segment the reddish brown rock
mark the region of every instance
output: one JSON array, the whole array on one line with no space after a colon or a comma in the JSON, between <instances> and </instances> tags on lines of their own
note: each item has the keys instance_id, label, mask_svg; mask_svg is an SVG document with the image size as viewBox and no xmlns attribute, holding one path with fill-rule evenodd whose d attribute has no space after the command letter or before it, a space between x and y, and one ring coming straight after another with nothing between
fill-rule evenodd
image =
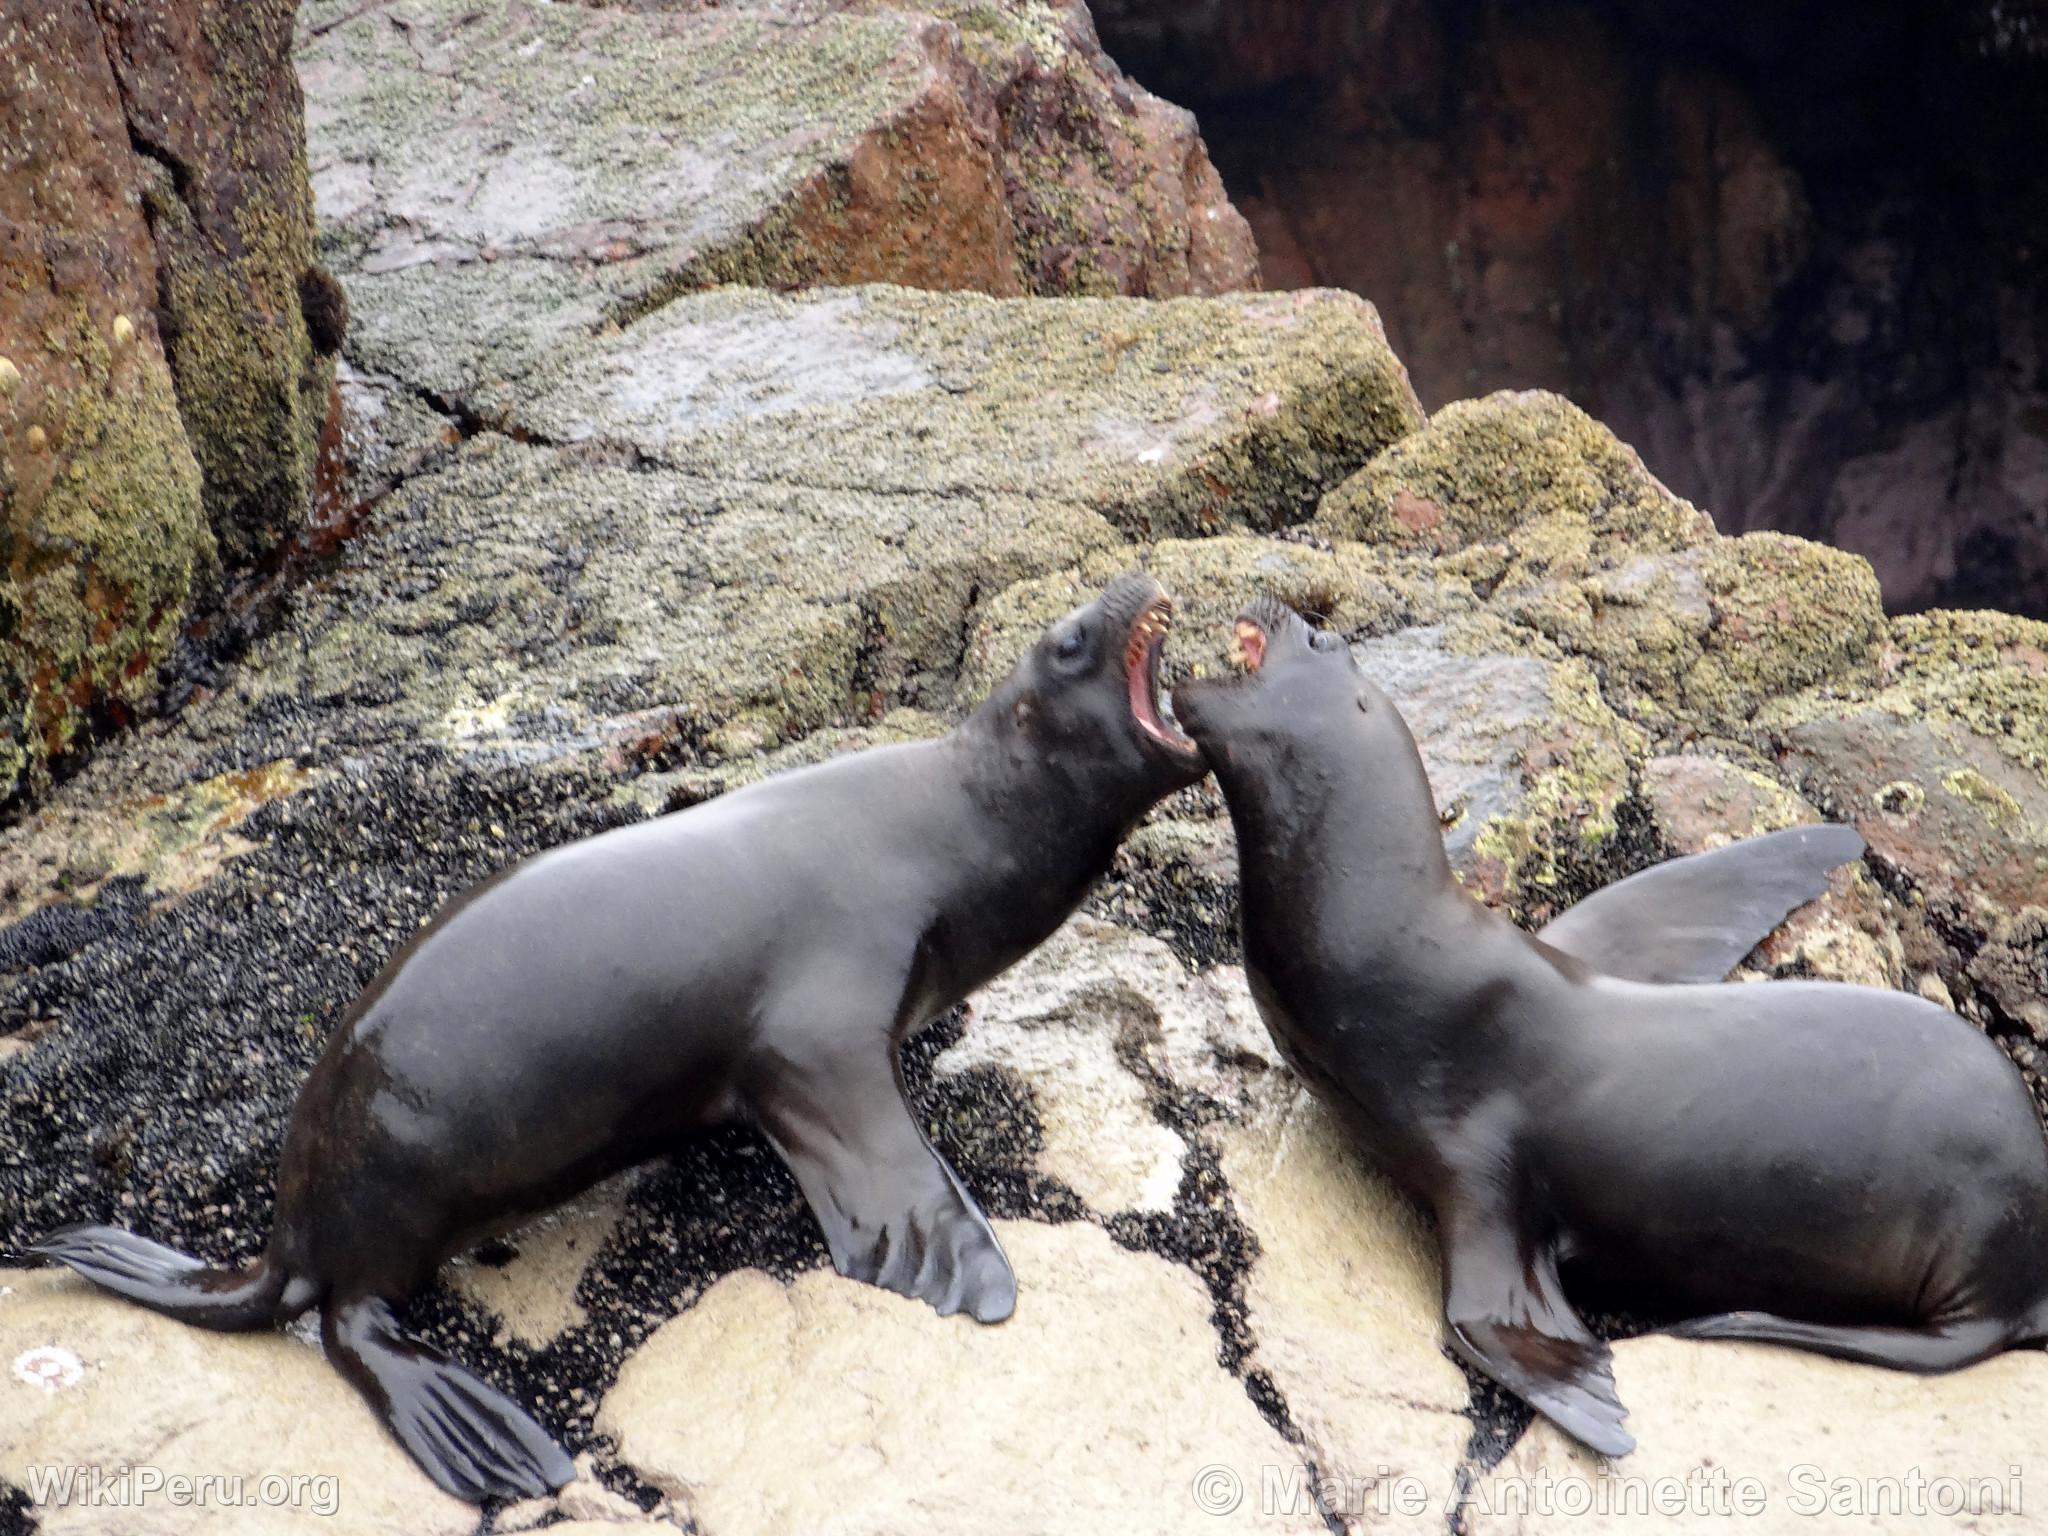
<instances>
[{"instance_id":1,"label":"reddish brown rock","mask_svg":"<svg viewBox=\"0 0 2048 1536\"><path fill-rule=\"evenodd\" d=\"M160 272L135 185L121 100L96 18L84 0L6 0L0 17L0 209L0 499L5 505L0 577L0 800L73 744L93 716L115 716L140 703L182 614L195 571L210 559L211 539L201 510L199 473L185 439L154 315Z\"/></svg>"}]
</instances>

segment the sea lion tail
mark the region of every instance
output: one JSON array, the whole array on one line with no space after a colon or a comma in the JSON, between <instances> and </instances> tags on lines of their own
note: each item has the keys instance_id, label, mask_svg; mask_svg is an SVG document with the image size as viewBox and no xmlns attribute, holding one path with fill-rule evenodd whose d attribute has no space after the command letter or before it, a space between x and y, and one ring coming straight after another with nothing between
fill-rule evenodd
<instances>
[{"instance_id":1,"label":"sea lion tail","mask_svg":"<svg viewBox=\"0 0 2048 1536\"><path fill-rule=\"evenodd\" d=\"M269 1251L245 1269L214 1267L180 1251L107 1225L79 1224L56 1230L27 1248L29 1254L63 1263L101 1288L181 1321L219 1331L248 1331L286 1321L309 1305L312 1298L286 1297L289 1276Z\"/></svg>"}]
</instances>

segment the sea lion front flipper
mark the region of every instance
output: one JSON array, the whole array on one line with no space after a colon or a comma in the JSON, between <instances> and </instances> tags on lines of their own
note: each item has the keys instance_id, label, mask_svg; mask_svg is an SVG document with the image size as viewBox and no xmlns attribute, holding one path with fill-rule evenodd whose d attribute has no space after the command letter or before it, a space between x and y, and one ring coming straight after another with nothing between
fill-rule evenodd
<instances>
[{"instance_id":1,"label":"sea lion front flipper","mask_svg":"<svg viewBox=\"0 0 2048 1536\"><path fill-rule=\"evenodd\" d=\"M387 1301L373 1296L327 1302L323 1309L322 1334L326 1355L380 1415L393 1434L440 1488L473 1504L487 1498L517 1499L543 1496L573 1480L576 1469L560 1446L513 1401L430 1346L402 1333Z\"/></svg>"},{"instance_id":2,"label":"sea lion front flipper","mask_svg":"<svg viewBox=\"0 0 2048 1536\"><path fill-rule=\"evenodd\" d=\"M1794 910L1824 893L1830 872L1862 855L1866 843L1851 825L1826 824L1791 828L1655 865L1591 894L1538 931L1537 938L1609 975L1658 983L1721 981Z\"/></svg>"},{"instance_id":3,"label":"sea lion front flipper","mask_svg":"<svg viewBox=\"0 0 2048 1536\"><path fill-rule=\"evenodd\" d=\"M1015 1276L988 1222L953 1171L923 1137L903 1096L891 1049L878 1041L865 1051L850 1050L811 1063L784 1062L775 1079L757 1091L755 1109L762 1128L795 1176L824 1231L835 1268L843 1275L928 1302L943 1316L964 1310L983 1323L1001 1322L1015 1309Z\"/></svg>"},{"instance_id":4,"label":"sea lion front flipper","mask_svg":"<svg viewBox=\"0 0 2048 1536\"><path fill-rule=\"evenodd\" d=\"M1519 1397L1592 1449L1610 1457L1633 1451L1636 1441L1620 1426L1627 1412L1618 1399L1608 1346L1593 1336L1563 1295L1552 1251L1527 1246L1516 1230L1511 1212L1440 1217L1444 1268L1445 1312L1451 1347L1467 1363Z\"/></svg>"}]
</instances>

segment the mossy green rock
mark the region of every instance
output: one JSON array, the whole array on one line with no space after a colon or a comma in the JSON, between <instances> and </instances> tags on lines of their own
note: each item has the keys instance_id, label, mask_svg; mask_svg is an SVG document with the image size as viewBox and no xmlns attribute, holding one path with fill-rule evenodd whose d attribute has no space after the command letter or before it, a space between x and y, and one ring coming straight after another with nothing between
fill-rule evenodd
<instances>
[{"instance_id":1,"label":"mossy green rock","mask_svg":"<svg viewBox=\"0 0 2048 1536\"><path fill-rule=\"evenodd\" d=\"M187 437L203 474L206 510L225 562L237 567L265 555L302 526L314 496L320 434L331 410L333 337L317 343L301 298L313 270L313 207L306 160L302 104L290 57L297 0L132 0L100 8L108 53L116 60L136 182L149 220L159 278L155 307Z\"/></svg>"},{"instance_id":2,"label":"mossy green rock","mask_svg":"<svg viewBox=\"0 0 2048 1536\"><path fill-rule=\"evenodd\" d=\"M1501 545L1502 562L1489 579L1516 582L1581 573L1640 554L1692 546L1712 534L1711 521L1667 489L1646 469L1637 453L1571 403L1551 393L1510 391L1447 405L1431 416L1428 425L1336 487L1324 499L1312 524L1319 533L1441 553L1482 545Z\"/></svg>"}]
</instances>

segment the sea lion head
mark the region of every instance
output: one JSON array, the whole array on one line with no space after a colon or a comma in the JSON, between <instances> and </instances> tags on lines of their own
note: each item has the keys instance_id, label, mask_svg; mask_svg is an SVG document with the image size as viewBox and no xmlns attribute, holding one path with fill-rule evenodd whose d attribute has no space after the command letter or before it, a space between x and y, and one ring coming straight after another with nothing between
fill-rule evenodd
<instances>
[{"instance_id":1,"label":"sea lion head","mask_svg":"<svg viewBox=\"0 0 2048 1536\"><path fill-rule=\"evenodd\" d=\"M1391 702L1366 676L1339 635L1318 629L1280 600L1264 595L1245 606L1234 620L1232 654L1238 676L1189 682L1173 691L1175 718L1198 745L1227 793L1269 794L1293 777L1325 775L1332 764L1398 762L1413 755L1412 741Z\"/></svg>"},{"instance_id":2,"label":"sea lion head","mask_svg":"<svg viewBox=\"0 0 2048 1536\"><path fill-rule=\"evenodd\" d=\"M1139 570L1120 575L1098 597L1051 624L984 706L1040 760L1052 762L1091 794L1121 801L1127 793L1140 811L1168 793L1198 781L1208 770L1199 750L1175 725L1160 693L1161 651L1172 621L1173 600L1157 580Z\"/></svg>"}]
</instances>

